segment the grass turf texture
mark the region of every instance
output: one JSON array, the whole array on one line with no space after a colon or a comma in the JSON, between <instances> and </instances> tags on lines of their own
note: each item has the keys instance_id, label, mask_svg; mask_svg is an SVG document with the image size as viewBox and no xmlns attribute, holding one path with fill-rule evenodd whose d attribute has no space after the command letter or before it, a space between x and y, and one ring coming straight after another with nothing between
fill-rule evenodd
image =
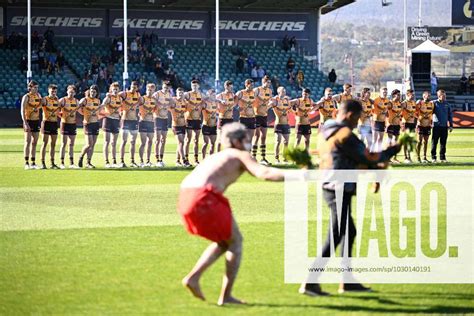
<instances>
[{"instance_id":1,"label":"grass turf texture","mask_svg":"<svg viewBox=\"0 0 474 316\"><path fill-rule=\"evenodd\" d=\"M222 259L203 276L202 286L208 301L203 303L193 298L180 284L181 279L191 268L208 243L185 233L175 209L179 184L188 171L183 169L147 170L23 170L22 133L19 129L1 129L0 135L0 314L43 313L47 314L94 313L118 313L213 314L228 312L239 314L301 314L350 312L358 314L377 313L474 313L474 285L386 285L373 285L374 293L336 295L337 285L323 285L324 289L335 295L328 297L310 298L297 294L298 285L283 283L283 185L279 183L264 183L245 174L227 193L245 238L243 261L235 287L235 296L249 301L249 306L231 306L222 308L215 305L220 287L224 264ZM474 159L474 131L456 129L448 138L448 159L453 163L448 165L401 165L394 168L472 169ZM169 137L165 162L169 165L174 165L175 140ZM101 151L103 136L101 134L93 163L99 167L103 166ZM76 151L83 145L82 130L79 130ZM273 133L269 133L268 152L273 150Z\"/></svg>"}]
</instances>

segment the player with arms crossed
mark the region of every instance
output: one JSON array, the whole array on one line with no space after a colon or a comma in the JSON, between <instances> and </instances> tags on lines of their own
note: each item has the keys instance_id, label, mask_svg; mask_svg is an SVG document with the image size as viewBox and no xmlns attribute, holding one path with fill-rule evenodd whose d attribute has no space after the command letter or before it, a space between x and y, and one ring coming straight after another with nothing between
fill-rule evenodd
<instances>
[{"instance_id":1,"label":"player with arms crossed","mask_svg":"<svg viewBox=\"0 0 474 316\"><path fill-rule=\"evenodd\" d=\"M66 147L69 141L69 158L70 162L69 169L78 169L79 167L74 164L74 151L75 139L77 134L76 115L79 107L78 105L78 101L75 97L76 89L74 85L69 85L67 88L67 95L59 100L59 102L61 121L60 128L62 136L62 141L60 151L60 156L61 162L60 169L65 169L65 163L64 165Z\"/></svg>"},{"instance_id":2,"label":"player with arms crossed","mask_svg":"<svg viewBox=\"0 0 474 316\"><path fill-rule=\"evenodd\" d=\"M317 106L310 97L311 91L307 88L302 91L302 97L297 99L291 100L291 104L295 113L296 125L297 134L296 135L296 145L297 147L300 143L303 136L305 140L305 149L309 151L310 144L311 130L311 126L309 117L309 113L317 109Z\"/></svg>"},{"instance_id":3,"label":"player with arms crossed","mask_svg":"<svg viewBox=\"0 0 474 316\"><path fill-rule=\"evenodd\" d=\"M155 99L156 97L157 105L154 113L155 123L155 131L156 137L155 154L157 161L156 167L164 167L165 165L163 161L164 154L168 129L168 115L169 109L172 104L173 100L170 89L171 85L169 81L165 80L162 84L162 89L154 94Z\"/></svg>"},{"instance_id":4,"label":"player with arms crossed","mask_svg":"<svg viewBox=\"0 0 474 316\"><path fill-rule=\"evenodd\" d=\"M388 92L386 87L380 88L380 96L375 99L373 105L373 118L372 127L373 131L371 152L380 152L382 149L382 144L386 127L385 124L387 118L388 112L388 108L390 101L387 97Z\"/></svg>"},{"instance_id":5,"label":"player with arms crossed","mask_svg":"<svg viewBox=\"0 0 474 316\"><path fill-rule=\"evenodd\" d=\"M360 102L362 106L362 110L359 122L358 128L361 139L366 145L370 149L372 145L372 120L373 102L370 98L371 93L369 88L363 88L361 95Z\"/></svg>"},{"instance_id":6,"label":"player with arms crossed","mask_svg":"<svg viewBox=\"0 0 474 316\"><path fill-rule=\"evenodd\" d=\"M103 149L105 161L105 168L111 168L117 166L116 157L116 151L117 141L119 134L120 114L119 112L122 106L122 99L119 95L120 86L118 82L113 82L109 88L109 92L104 99L102 103L103 107L103 112L104 118L102 127L105 133L105 139ZM112 152L113 164L111 165L109 161L109 149L110 145L112 147L111 152Z\"/></svg>"},{"instance_id":7,"label":"player with arms crossed","mask_svg":"<svg viewBox=\"0 0 474 316\"><path fill-rule=\"evenodd\" d=\"M125 156L126 145L128 141L129 133L131 137L130 144L130 149L131 161L130 166L135 168L139 166L135 162L136 140L138 136L138 121L137 110L139 105L140 95L138 91L138 81L132 81L130 87L128 91L122 91L119 95L123 101L121 111L121 117L122 139L120 150L121 163L118 167L123 168L127 167L124 160Z\"/></svg>"},{"instance_id":8,"label":"player with arms crossed","mask_svg":"<svg viewBox=\"0 0 474 316\"><path fill-rule=\"evenodd\" d=\"M36 146L38 141L40 128L39 113L41 105L41 96L38 91L38 84L35 80L28 83L28 93L23 96L21 103L21 114L25 135L24 148L25 170L32 169L38 169L35 162L36 152ZM29 163L31 157L31 166Z\"/></svg>"},{"instance_id":9,"label":"player with arms crossed","mask_svg":"<svg viewBox=\"0 0 474 316\"><path fill-rule=\"evenodd\" d=\"M58 117L60 108L59 107L59 100L57 96L57 86L54 84L50 84L48 87L48 95L42 99L42 113L43 117L41 129L41 133L43 134L43 143L41 147L41 158L42 164L41 169L46 169L45 159L46 153L46 148L48 144L49 139L51 139L50 149L51 169L60 169L55 163L55 148L57 139L58 131Z\"/></svg>"},{"instance_id":10,"label":"player with arms crossed","mask_svg":"<svg viewBox=\"0 0 474 316\"><path fill-rule=\"evenodd\" d=\"M268 111L270 107L269 102L272 97L271 80L269 76L264 76L262 79L262 85L254 89L255 98L254 105L254 110L256 114L256 127L255 134L253 142L252 151L254 153L254 157L256 160L256 155L258 148L258 144L260 140L260 151L262 159L260 163L265 165L269 165L269 163L266 159L266 142L268 122Z\"/></svg>"},{"instance_id":11,"label":"player with arms crossed","mask_svg":"<svg viewBox=\"0 0 474 316\"><path fill-rule=\"evenodd\" d=\"M157 101L153 95L154 95L157 86L153 83L149 83L146 87L146 92L145 96L142 96L140 101L139 108L139 121L138 126L140 137L141 143L139 148L140 164L140 168L151 167L151 163L150 161L153 141L154 135L154 113L156 110ZM147 158L146 163L144 162L145 146Z\"/></svg>"},{"instance_id":12,"label":"player with arms crossed","mask_svg":"<svg viewBox=\"0 0 474 316\"><path fill-rule=\"evenodd\" d=\"M416 148L417 152L417 158L419 163L429 163L429 162L426 156L429 137L431 134L432 119L434 110L434 105L430 98L430 91L423 91L423 99L418 101L417 104L416 115L418 119L417 126L417 132L419 136ZM423 160L421 160L421 147L423 144Z\"/></svg>"},{"instance_id":13,"label":"player with arms crossed","mask_svg":"<svg viewBox=\"0 0 474 316\"><path fill-rule=\"evenodd\" d=\"M209 154L212 155L215 150L215 144L217 136L217 117L218 103L219 103L216 99L215 89L208 89L208 97L205 102L202 113L203 113L203 122L202 131L204 142L202 149L202 156L204 160L207 152L207 147L210 146L209 150Z\"/></svg>"},{"instance_id":14,"label":"player with arms crossed","mask_svg":"<svg viewBox=\"0 0 474 316\"><path fill-rule=\"evenodd\" d=\"M235 95L233 92L233 82L229 80L224 82L224 91L216 96L219 101L218 108L219 117L218 126L218 136L217 143L218 141L217 151L221 151L221 145L220 136L222 127L228 124L233 122L233 110L236 104L236 100Z\"/></svg>"},{"instance_id":15,"label":"player with arms crossed","mask_svg":"<svg viewBox=\"0 0 474 316\"><path fill-rule=\"evenodd\" d=\"M332 95L333 91L332 90L332 88L327 87L324 92L324 96L316 104L318 108L320 113L320 117L319 130L323 127L324 123L329 120L335 118L336 110L337 110L336 106L336 102Z\"/></svg>"},{"instance_id":16,"label":"player with arms crossed","mask_svg":"<svg viewBox=\"0 0 474 316\"><path fill-rule=\"evenodd\" d=\"M187 101L184 97L184 93L185 93L183 88L178 88L176 92L177 94L171 107L170 110L172 117L172 129L177 141L177 148L176 157L177 155L176 166L192 167L191 166L185 153L185 146L186 124L186 115L188 107Z\"/></svg>"},{"instance_id":17,"label":"player with arms crossed","mask_svg":"<svg viewBox=\"0 0 474 316\"><path fill-rule=\"evenodd\" d=\"M199 89L199 80L191 80L191 91L185 93L184 97L187 102L186 123L185 153L186 159L189 163L189 149L193 134L194 134L194 155L195 165L199 164L199 140L201 129L202 120L201 119L202 109L204 105L204 99L202 94Z\"/></svg>"},{"instance_id":18,"label":"player with arms crossed","mask_svg":"<svg viewBox=\"0 0 474 316\"><path fill-rule=\"evenodd\" d=\"M276 135L275 144L275 161L278 165L280 162L280 146L283 139L283 144L285 150L288 147L291 130L290 128L288 115L292 110L289 97L286 95L286 91L284 87L280 86L277 90L278 95L270 100L270 105L274 111L275 117L275 122L274 131ZM285 157L283 162L288 163Z\"/></svg>"},{"instance_id":19,"label":"player with arms crossed","mask_svg":"<svg viewBox=\"0 0 474 316\"><path fill-rule=\"evenodd\" d=\"M247 133L250 138L253 139L255 135L256 123L255 112L253 106L255 99L255 93L253 89L253 80L247 79L244 83L246 88L241 90L236 93L236 101L239 108L240 117L240 121L247 129ZM256 151L251 148L253 157L257 156L256 155Z\"/></svg>"},{"instance_id":20,"label":"player with arms crossed","mask_svg":"<svg viewBox=\"0 0 474 316\"><path fill-rule=\"evenodd\" d=\"M258 178L273 181L281 181L285 178L283 171L261 165L252 158L249 152L251 148L251 140L245 127L239 123L231 123L222 128L222 136L223 150L207 158L182 181L178 205L178 211L181 215L186 230L191 234L200 236L212 242L203 253L192 270L182 281L183 285L187 287L196 298L206 300L198 283L204 271L212 265L221 255L225 253L226 267L221 293L218 301L219 305L230 303L241 304L245 302L232 297L232 288L239 269L242 252L242 236L232 213L229 202L223 194L228 187L233 183L246 171Z\"/></svg>"},{"instance_id":21,"label":"player with arms crossed","mask_svg":"<svg viewBox=\"0 0 474 316\"><path fill-rule=\"evenodd\" d=\"M400 133L402 114L401 95L399 89L392 90L392 99L388 107L388 123L387 132L389 143L391 144L396 142ZM393 163L400 163L395 154L391 161Z\"/></svg>"},{"instance_id":22,"label":"player with arms crossed","mask_svg":"<svg viewBox=\"0 0 474 316\"><path fill-rule=\"evenodd\" d=\"M414 99L414 91L410 89L406 93L406 100L402 104L402 117L403 115L402 123L403 131L415 132L416 127L416 120L415 116L416 112L416 102ZM412 163L410 152L407 145L404 145L403 147L405 159L404 163Z\"/></svg>"}]
</instances>

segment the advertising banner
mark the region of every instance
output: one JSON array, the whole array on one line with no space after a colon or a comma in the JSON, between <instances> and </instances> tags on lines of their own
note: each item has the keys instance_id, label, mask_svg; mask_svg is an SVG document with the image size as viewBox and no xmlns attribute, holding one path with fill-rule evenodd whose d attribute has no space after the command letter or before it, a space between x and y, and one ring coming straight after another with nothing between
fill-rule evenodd
<instances>
[{"instance_id":1,"label":"advertising banner","mask_svg":"<svg viewBox=\"0 0 474 316\"><path fill-rule=\"evenodd\" d=\"M452 0L452 25L474 25L474 0Z\"/></svg>"},{"instance_id":2,"label":"advertising banner","mask_svg":"<svg viewBox=\"0 0 474 316\"><path fill-rule=\"evenodd\" d=\"M103 37L107 36L106 31L106 10L96 9L81 9L67 10L56 8L32 8L32 31L36 31L42 35L49 27L54 31L55 35L64 36L88 36ZM14 7L7 8L6 20L5 24L8 34L15 32L25 34L27 33L27 11L25 6L24 8Z\"/></svg>"},{"instance_id":3,"label":"advertising banner","mask_svg":"<svg viewBox=\"0 0 474 316\"><path fill-rule=\"evenodd\" d=\"M408 27L408 49L412 49L429 39L434 43L439 46L450 50L451 52L460 53L474 52L474 28L470 27Z\"/></svg>"}]
</instances>

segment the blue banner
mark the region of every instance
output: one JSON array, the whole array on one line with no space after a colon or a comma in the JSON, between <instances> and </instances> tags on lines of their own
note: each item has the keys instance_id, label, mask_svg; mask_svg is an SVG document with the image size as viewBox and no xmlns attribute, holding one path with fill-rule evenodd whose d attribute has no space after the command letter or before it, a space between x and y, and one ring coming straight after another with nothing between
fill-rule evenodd
<instances>
[{"instance_id":1,"label":"blue banner","mask_svg":"<svg viewBox=\"0 0 474 316\"><path fill-rule=\"evenodd\" d=\"M474 0L452 0L452 25L457 25L461 26L466 25L474 25Z\"/></svg>"},{"instance_id":2,"label":"blue banner","mask_svg":"<svg viewBox=\"0 0 474 316\"><path fill-rule=\"evenodd\" d=\"M64 36L86 36L103 37L107 36L106 14L106 10L98 9L80 9L68 10L56 8L32 8L32 31L36 31L42 35L49 27L54 31L55 35ZM15 32L25 34L27 33L27 11L26 6L24 8L14 7L7 7L5 26L8 34Z\"/></svg>"}]
</instances>

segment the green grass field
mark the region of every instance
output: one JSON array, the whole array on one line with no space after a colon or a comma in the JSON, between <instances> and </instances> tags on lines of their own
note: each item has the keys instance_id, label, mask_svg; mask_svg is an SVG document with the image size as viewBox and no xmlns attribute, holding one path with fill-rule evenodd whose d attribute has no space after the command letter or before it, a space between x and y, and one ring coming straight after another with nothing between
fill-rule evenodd
<instances>
[{"instance_id":1,"label":"green grass field","mask_svg":"<svg viewBox=\"0 0 474 316\"><path fill-rule=\"evenodd\" d=\"M0 314L97 314L114 313L205 314L209 315L225 312L239 314L319 314L352 313L357 314L384 313L474 313L474 286L454 284L372 285L374 293L337 295L337 285L322 286L333 295L329 297L311 298L297 294L298 285L283 283L283 183L266 183L245 175L226 192L245 238L243 261L235 287L235 296L250 302L247 306L216 307L224 264L222 259L203 276L202 285L208 301L202 302L195 299L182 287L180 281L192 266L208 243L204 240L186 234L175 209L179 184L189 170L171 168L163 170L23 170L22 133L20 129L1 129L0 137ZM472 169L474 161L474 130L455 130L448 138L448 165L397 166L395 168ZM170 137L166 158L167 165L174 165L175 140ZM102 139L101 135L93 163L99 167L103 166L101 151ZM78 130L77 152L83 143L82 130ZM272 132L268 144L273 144Z\"/></svg>"}]
</instances>

